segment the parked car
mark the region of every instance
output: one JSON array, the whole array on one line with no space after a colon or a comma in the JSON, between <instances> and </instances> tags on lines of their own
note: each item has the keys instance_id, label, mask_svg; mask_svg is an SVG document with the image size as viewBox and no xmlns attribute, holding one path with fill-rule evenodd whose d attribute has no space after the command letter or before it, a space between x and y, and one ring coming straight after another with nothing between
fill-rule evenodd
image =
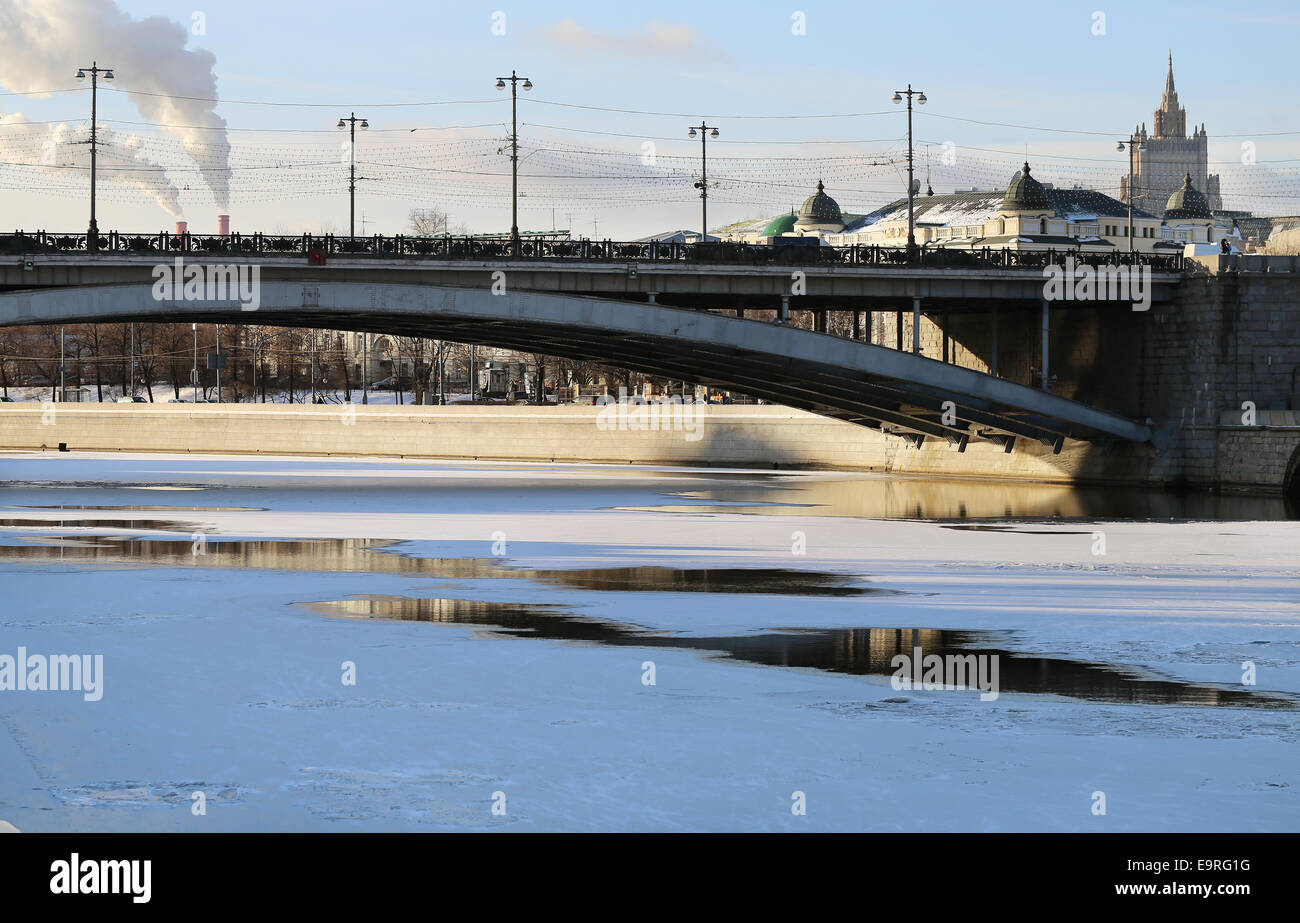
<instances>
[{"instance_id":1,"label":"parked car","mask_svg":"<svg viewBox=\"0 0 1300 923\"><path fill-rule=\"evenodd\" d=\"M125 396L117 398L116 403L149 403L144 397L137 395L134 396Z\"/></svg>"},{"instance_id":2,"label":"parked car","mask_svg":"<svg viewBox=\"0 0 1300 923\"><path fill-rule=\"evenodd\" d=\"M0 396L0 402L5 403L15 402L13 398L6 396Z\"/></svg>"}]
</instances>

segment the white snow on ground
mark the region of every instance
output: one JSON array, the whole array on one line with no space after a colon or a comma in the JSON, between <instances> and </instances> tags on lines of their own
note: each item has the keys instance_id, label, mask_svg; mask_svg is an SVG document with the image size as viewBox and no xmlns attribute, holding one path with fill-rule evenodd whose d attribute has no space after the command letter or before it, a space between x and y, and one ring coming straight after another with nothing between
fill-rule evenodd
<instances>
[{"instance_id":1,"label":"white snow on ground","mask_svg":"<svg viewBox=\"0 0 1300 923\"><path fill-rule=\"evenodd\" d=\"M996 630L1003 649L1151 671L1163 677L1240 689L1243 661L1256 663L1259 690L1300 696L1300 522L1036 523L1010 531L950 529L939 523L824 516L642 511L614 507L663 506L681 489L770 474L597 466L21 453L0 456L0 519L176 520L178 532L54 525L45 535L129 535L188 542L195 527L211 542L223 537L405 539L397 551L428 557L490 558L504 540L507 564L533 568L636 566L793 568L855 575L899 595L843 597L592 591L528 580L234 567L197 556L183 563L115 565L1 558L0 652L103 653L104 698L90 703L75 693L0 691L0 818L26 831L73 830L1294 830L1300 827L1300 712L1259 708L1133 705L1006 692L990 703L970 691L894 691L887 678L758 665L699 651L503 637L469 625L327 618L297 603L371 594L553 604L587 617L690 636L744 636L775 629L853 627ZM19 510L47 504L255 507L241 510ZM0 544L29 546L40 529L25 523L0 529ZM207 815L191 814L191 792L206 792ZM792 792L806 793L807 816L791 814ZM356 686L340 682L343 661L356 663ZM642 685L643 662L655 662L657 685ZM494 792L506 795L506 816L491 814ZM1091 813L1096 791L1106 792L1107 814ZM1106 555L1093 555L1095 531L1105 532ZM827 474L783 475L785 485Z\"/></svg>"}]
</instances>

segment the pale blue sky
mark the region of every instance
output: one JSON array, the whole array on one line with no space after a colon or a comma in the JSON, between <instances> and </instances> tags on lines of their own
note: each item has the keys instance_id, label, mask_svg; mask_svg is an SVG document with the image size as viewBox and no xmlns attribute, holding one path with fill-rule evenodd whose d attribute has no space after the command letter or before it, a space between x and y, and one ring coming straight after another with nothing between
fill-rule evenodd
<instances>
[{"instance_id":1,"label":"pale blue sky","mask_svg":"<svg viewBox=\"0 0 1300 923\"><path fill-rule=\"evenodd\" d=\"M537 85L520 106L521 137L639 155L648 138L663 157L699 155L684 133L692 115L722 126L710 156L779 156L763 195L716 194L710 225L779 211L811 191L823 166L800 167L797 158L818 154L896 156L905 133L904 113L888 101L892 91L910 81L931 97L916 119L917 140L956 144L964 171L938 173L936 188L1001 183L1027 154L1040 178L1113 188L1128 165L1113 140L1151 116L1163 88L1166 50L1172 46L1178 91L1192 122L1207 124L1230 206L1293 214L1300 210L1300 125L1294 77L1300 10L1288 3L1220 4L984 3L876 4L816 2L627 4L574 2L404 3L118 0L132 17L164 16L190 27L195 10L204 13L206 34L190 36L190 46L213 52L223 100L337 104L322 109L221 103L217 110L233 128L327 129L353 105L375 125L358 156L375 158L381 143L412 143L438 134L390 131L415 126L498 125L450 132L446 137L503 138L510 107L492 80L514 67ZM643 204L551 198L530 203L520 225L549 228L553 207L580 233L629 237L699 223L698 200L654 191ZM461 186L458 197L441 200L437 190L457 180L441 172L427 196L415 196L408 185L390 186L388 196L358 194L368 230L401 231L408 206L441 205L476 230L505 230L509 206L499 193L476 201ZM242 200L236 182L235 225L302 229L346 225L346 193L271 197L268 188ZM85 225L81 204L71 192L52 199L0 188L0 226ZM854 185L838 179L844 210L864 211L903 192L895 164ZM84 124L84 95L44 98L0 97L0 111ZM171 221L160 208L124 194L107 198L102 226L164 227ZM335 136L234 132L231 144L262 145L339 144ZM101 95L101 117L131 121L142 117L121 93ZM212 222L213 202L183 191L186 215L199 231ZM1234 170L1244 138L1254 142L1263 172ZM759 120L735 116L881 112L852 118ZM681 114L646 116L557 107L546 101ZM944 117L1106 133L1096 136L976 124ZM486 103L397 109L380 103L492 100ZM114 61L120 87L132 86L134 61ZM501 158L478 157L489 173L509 167ZM791 34L795 11L806 16L806 35ZM495 11L505 13L505 35L492 34ZM864 142L855 146L787 143L825 140ZM1104 34L1095 34L1095 13L1105 14ZM334 172L315 183L333 185ZM395 149L382 162L402 159Z\"/></svg>"}]
</instances>

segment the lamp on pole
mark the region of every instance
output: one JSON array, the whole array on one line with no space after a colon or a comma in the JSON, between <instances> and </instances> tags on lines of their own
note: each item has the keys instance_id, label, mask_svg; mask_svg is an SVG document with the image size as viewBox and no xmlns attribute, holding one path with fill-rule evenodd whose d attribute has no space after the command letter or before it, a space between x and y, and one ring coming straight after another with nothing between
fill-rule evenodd
<instances>
[{"instance_id":1,"label":"lamp on pole","mask_svg":"<svg viewBox=\"0 0 1300 923\"><path fill-rule=\"evenodd\" d=\"M511 86L512 108L511 156L512 168L512 210L511 243L513 255L518 256L520 235L518 227L517 208L518 189L517 180L518 154L517 111L517 95L520 84L525 91L531 90L533 86L528 78L519 76L513 69L510 77L498 77L495 85L498 90L504 90L508 80Z\"/></svg>"},{"instance_id":2,"label":"lamp on pole","mask_svg":"<svg viewBox=\"0 0 1300 923\"><path fill-rule=\"evenodd\" d=\"M76 79L84 80L89 72L91 81L92 95L92 115L89 140L91 157L90 172L90 216L88 229L87 246L88 251L93 252L97 251L99 245L96 215L96 178L97 146L97 85L101 74L106 81L114 79L112 68L99 68L96 61L88 68L78 68Z\"/></svg>"},{"instance_id":3,"label":"lamp on pole","mask_svg":"<svg viewBox=\"0 0 1300 923\"><path fill-rule=\"evenodd\" d=\"M355 185L356 181L355 170L355 138L358 122L363 131L370 127L367 119L356 117L354 112L347 118L340 118L337 124L338 130L349 128L350 132L349 152L350 158L349 190L350 210L349 237L355 237Z\"/></svg>"},{"instance_id":4,"label":"lamp on pole","mask_svg":"<svg viewBox=\"0 0 1300 923\"><path fill-rule=\"evenodd\" d=\"M906 90L895 92L891 100L896 104L901 103L905 95L907 104L908 160L908 229L907 252L909 261L913 258L916 248L915 236L914 205L915 190L914 177L912 120L913 96L915 96L917 104L924 105L928 99L923 92L913 90L909 82Z\"/></svg>"},{"instance_id":5,"label":"lamp on pole","mask_svg":"<svg viewBox=\"0 0 1300 923\"><path fill-rule=\"evenodd\" d=\"M444 355L444 340L438 340L438 387L437 404L441 406L446 404L444 381L445 368Z\"/></svg>"},{"instance_id":6,"label":"lamp on pole","mask_svg":"<svg viewBox=\"0 0 1300 923\"><path fill-rule=\"evenodd\" d=\"M702 202L702 210L701 243L707 242L707 154L706 147L709 136L716 139L720 136L717 127L710 127L702 121L701 126L691 126L688 133L688 137L695 138L698 130L701 143L701 180L695 183L694 187L699 189Z\"/></svg>"},{"instance_id":7,"label":"lamp on pole","mask_svg":"<svg viewBox=\"0 0 1300 923\"><path fill-rule=\"evenodd\" d=\"M368 331L362 333L362 367L361 371L362 377L362 403L368 406L369 376L369 339L370 335Z\"/></svg>"},{"instance_id":8,"label":"lamp on pole","mask_svg":"<svg viewBox=\"0 0 1300 923\"><path fill-rule=\"evenodd\" d=\"M1131 254L1134 250L1133 201L1135 197L1134 182L1134 151L1145 151L1145 145L1138 139L1131 137L1128 141L1117 141L1117 151L1123 151L1127 147L1129 154L1129 176L1126 196L1128 208L1128 249Z\"/></svg>"},{"instance_id":9,"label":"lamp on pole","mask_svg":"<svg viewBox=\"0 0 1300 923\"><path fill-rule=\"evenodd\" d=\"M222 389L221 365L222 361L221 346L221 324L216 324L216 392L217 404L222 402Z\"/></svg>"}]
</instances>

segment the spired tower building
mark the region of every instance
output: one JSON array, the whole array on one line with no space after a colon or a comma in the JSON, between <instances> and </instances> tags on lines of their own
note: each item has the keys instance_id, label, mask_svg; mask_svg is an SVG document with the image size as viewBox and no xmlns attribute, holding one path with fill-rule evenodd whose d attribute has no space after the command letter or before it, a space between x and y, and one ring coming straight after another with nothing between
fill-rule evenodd
<instances>
[{"instance_id":1,"label":"spired tower building","mask_svg":"<svg viewBox=\"0 0 1300 923\"><path fill-rule=\"evenodd\" d=\"M1222 209L1218 174L1208 175L1207 134L1203 123L1199 128L1194 125L1191 136L1186 133L1186 111L1179 103L1172 70L1172 56L1170 52L1166 83L1160 107L1154 114L1154 132L1148 135L1145 123L1135 130L1132 139L1140 145L1134 155L1134 190L1129 191L1127 174L1121 178L1121 200L1127 203L1131 193L1135 194L1133 205L1157 216L1162 216L1168 199L1184 186L1184 177L1190 175L1193 187L1203 193L1211 211Z\"/></svg>"}]
</instances>

